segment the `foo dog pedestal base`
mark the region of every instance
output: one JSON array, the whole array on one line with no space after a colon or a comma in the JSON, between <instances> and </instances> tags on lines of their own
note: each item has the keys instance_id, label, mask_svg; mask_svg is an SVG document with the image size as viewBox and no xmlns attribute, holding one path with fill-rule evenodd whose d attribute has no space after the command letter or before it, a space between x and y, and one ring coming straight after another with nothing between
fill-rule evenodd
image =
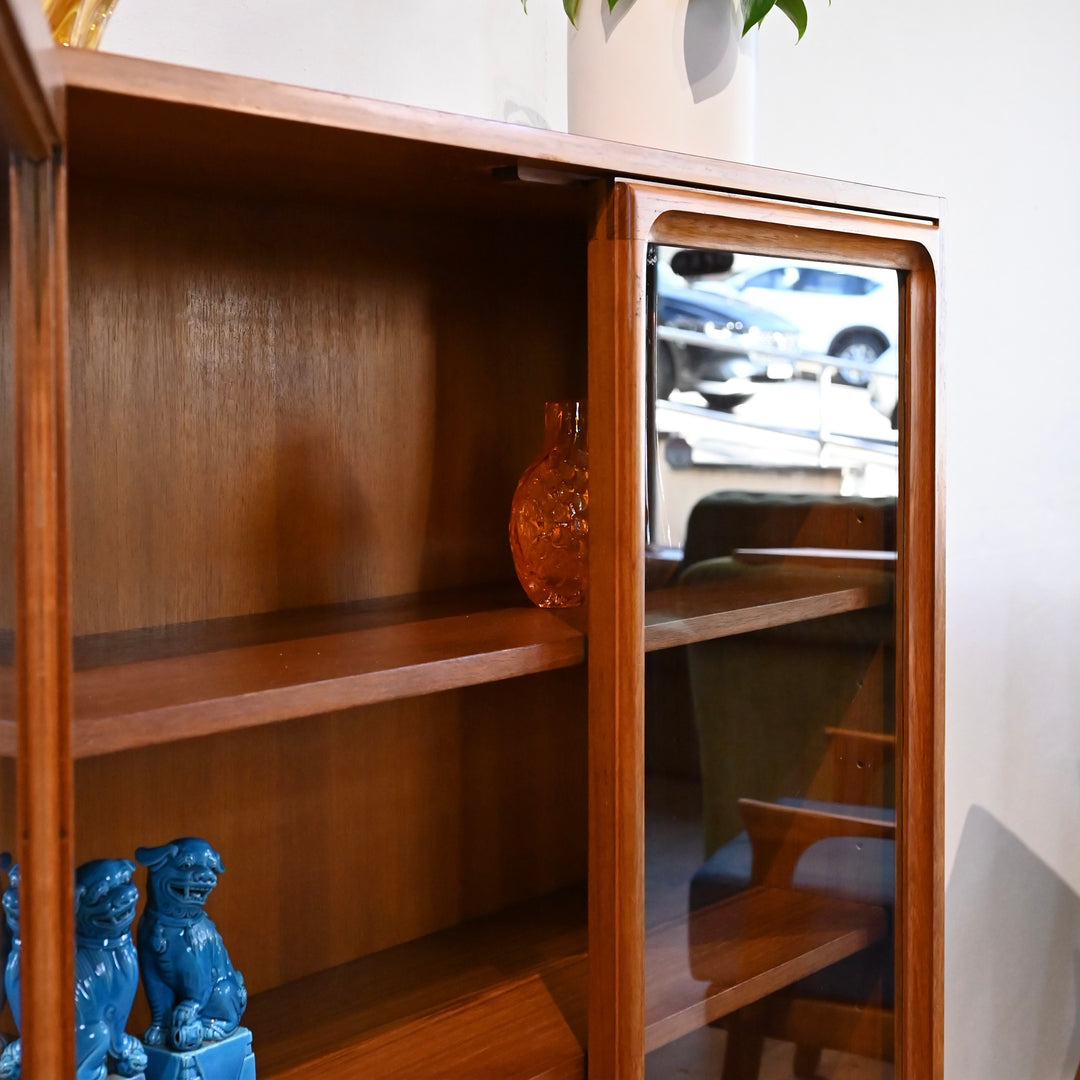
<instances>
[{"instance_id":1,"label":"foo dog pedestal base","mask_svg":"<svg viewBox=\"0 0 1080 1080\"><path fill-rule=\"evenodd\" d=\"M255 1058L251 1048L252 1035L249 1029L242 1026L221 1042L207 1043L192 1051L175 1051L157 1047L146 1046L148 1061L145 1073L147 1080L256 1080Z\"/></svg>"}]
</instances>

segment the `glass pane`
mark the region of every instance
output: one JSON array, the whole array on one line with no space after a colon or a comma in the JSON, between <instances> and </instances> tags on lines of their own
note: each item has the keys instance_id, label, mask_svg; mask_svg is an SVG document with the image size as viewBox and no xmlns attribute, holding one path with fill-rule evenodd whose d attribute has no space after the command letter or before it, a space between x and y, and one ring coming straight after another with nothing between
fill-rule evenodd
<instances>
[{"instance_id":1,"label":"glass pane","mask_svg":"<svg viewBox=\"0 0 1080 1080\"><path fill-rule=\"evenodd\" d=\"M895 850L895 580L898 477L897 414L898 279L894 271L719 252L652 248L650 254L651 356L646 610L651 628L646 636L646 1041L648 1076L890 1077L893 1057Z\"/></svg>"}]
</instances>

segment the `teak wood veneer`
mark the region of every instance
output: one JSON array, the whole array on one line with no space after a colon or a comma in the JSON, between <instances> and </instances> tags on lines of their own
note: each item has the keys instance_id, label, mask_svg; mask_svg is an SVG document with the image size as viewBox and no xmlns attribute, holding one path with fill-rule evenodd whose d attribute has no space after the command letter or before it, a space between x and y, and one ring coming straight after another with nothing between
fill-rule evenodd
<instances>
[{"instance_id":1,"label":"teak wood veneer","mask_svg":"<svg viewBox=\"0 0 1080 1080\"><path fill-rule=\"evenodd\" d=\"M73 873L75 863L187 834L210 836L229 866L210 906L253 995L249 1014L262 1074L641 1076L645 1050L879 936L880 913L763 889L698 919L753 922L755 948L729 950L720 925L706 994L672 968L670 997L645 981L646 953L688 927L645 930L642 881L644 652L896 602L898 614L898 1075L941 1075L941 535L935 362L940 200L52 46L35 0L0 1L0 129L9 152L0 393L12 528L0 540L4 656L0 692L0 834L22 865L24 1075L72 1075ZM645 247L654 241L867 262L902 272L900 542L894 582L875 567L781 562L718 590L644 589ZM589 395L591 588L588 611L548 614L524 606L506 544L507 509L516 479L537 449L544 400ZM813 922L821 941L793 957L779 947L791 922Z\"/></svg>"}]
</instances>

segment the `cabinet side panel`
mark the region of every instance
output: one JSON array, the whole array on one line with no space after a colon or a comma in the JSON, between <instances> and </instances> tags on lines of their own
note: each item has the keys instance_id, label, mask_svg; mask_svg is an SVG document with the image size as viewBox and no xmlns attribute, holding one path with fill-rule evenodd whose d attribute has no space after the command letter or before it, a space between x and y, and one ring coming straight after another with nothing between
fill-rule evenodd
<instances>
[{"instance_id":1,"label":"cabinet side panel","mask_svg":"<svg viewBox=\"0 0 1080 1080\"><path fill-rule=\"evenodd\" d=\"M513 580L506 536L509 503L518 475L540 447L544 399L580 395L584 379L584 260L580 239L570 226L393 213L312 203L241 200L215 194L162 193L83 180L73 196L72 315L75 607L78 634Z\"/></svg>"}]
</instances>

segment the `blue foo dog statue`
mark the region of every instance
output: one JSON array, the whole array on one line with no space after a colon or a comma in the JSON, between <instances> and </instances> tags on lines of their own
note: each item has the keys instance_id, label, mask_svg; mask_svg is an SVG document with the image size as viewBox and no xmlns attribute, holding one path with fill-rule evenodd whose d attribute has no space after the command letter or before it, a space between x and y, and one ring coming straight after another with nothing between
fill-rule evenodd
<instances>
[{"instance_id":1,"label":"blue foo dog statue","mask_svg":"<svg viewBox=\"0 0 1080 1080\"><path fill-rule=\"evenodd\" d=\"M6 919L0 921L0 1009L1 1011L6 1000L5 977L6 967L11 948L12 938L11 930ZM0 852L0 870L7 871L11 864L11 855L7 852ZM7 1040L4 1035L0 1033L0 1051L4 1050Z\"/></svg>"},{"instance_id":2,"label":"blue foo dog statue","mask_svg":"<svg viewBox=\"0 0 1080 1080\"><path fill-rule=\"evenodd\" d=\"M75 1017L76 1080L102 1080L111 1075L141 1080L147 1060L141 1042L124 1031L138 984L138 959L130 932L139 891L133 883L134 863L125 859L99 859L81 865L76 872L75 893ZM17 1026L20 1022L20 975L18 867L12 867L2 905L14 939L5 971L5 986ZM21 1073L21 1046L17 1039L0 1055L0 1078L14 1080Z\"/></svg>"},{"instance_id":3,"label":"blue foo dog statue","mask_svg":"<svg viewBox=\"0 0 1080 1080\"><path fill-rule=\"evenodd\" d=\"M76 1080L103 1080L111 1074L127 1078L143 1077L147 1059L141 1042L124 1031L135 996L139 977L137 952L130 933L139 892L133 881L135 865L128 859L97 859L79 866L75 882L76 982Z\"/></svg>"},{"instance_id":4,"label":"blue foo dog statue","mask_svg":"<svg viewBox=\"0 0 1080 1080\"><path fill-rule=\"evenodd\" d=\"M8 873L8 887L2 895L2 904L11 942L4 970L4 989L17 1030L21 1028L20 993L19 889L19 875L18 864L13 864ZM0 1055L0 1077L4 1080L16 1080L21 1074L21 1043L16 1039L5 1047Z\"/></svg>"},{"instance_id":5,"label":"blue foo dog statue","mask_svg":"<svg viewBox=\"0 0 1080 1080\"><path fill-rule=\"evenodd\" d=\"M139 923L137 937L139 964L152 1021L143 1038L148 1055L147 1080L195 1080L202 1077L218 1080L255 1080L255 1062L251 1047L251 1032L239 1024L248 999L242 975L233 968L222 938L203 908L224 867L221 857L207 841L197 838L183 838L152 848L139 847L135 859L148 868L147 904Z\"/></svg>"}]
</instances>

